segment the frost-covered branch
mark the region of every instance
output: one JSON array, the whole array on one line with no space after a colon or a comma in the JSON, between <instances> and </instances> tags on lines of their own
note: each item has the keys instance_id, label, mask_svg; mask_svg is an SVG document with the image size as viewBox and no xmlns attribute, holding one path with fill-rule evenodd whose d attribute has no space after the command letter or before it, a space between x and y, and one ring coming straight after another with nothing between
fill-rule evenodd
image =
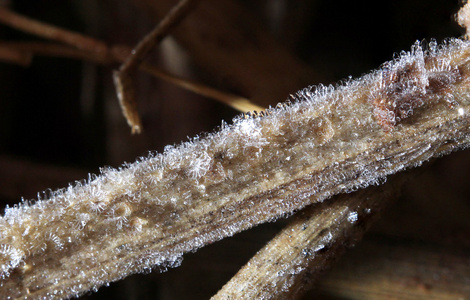
<instances>
[{"instance_id":1,"label":"frost-covered branch","mask_svg":"<svg viewBox=\"0 0 470 300\"><path fill-rule=\"evenodd\" d=\"M272 220L315 202L320 202L333 195L380 182L388 175L420 164L428 159L468 145L470 141L469 55L470 42L452 39L440 48L432 41L426 51L417 43L410 52L387 64L381 69L354 81L348 81L337 87L312 87L299 91L290 103L256 116L241 116L231 125L223 124L218 131L174 147L168 145L163 154L156 154L118 169L104 169L100 176L91 178L86 182L54 193L34 203L25 202L6 210L0 221L0 270L2 275L0 295L16 298L63 297L80 294L131 274L154 268L162 269L179 265L183 254L266 221Z\"/></svg>"},{"instance_id":2,"label":"frost-covered branch","mask_svg":"<svg viewBox=\"0 0 470 300\"><path fill-rule=\"evenodd\" d=\"M302 211L272 240L253 257L212 299L299 299L331 264L336 261L345 248L356 243L384 208L388 207L392 199L397 195L401 185L396 181L395 184L389 184L361 190L352 194L343 194L329 201L309 207Z\"/></svg>"}]
</instances>

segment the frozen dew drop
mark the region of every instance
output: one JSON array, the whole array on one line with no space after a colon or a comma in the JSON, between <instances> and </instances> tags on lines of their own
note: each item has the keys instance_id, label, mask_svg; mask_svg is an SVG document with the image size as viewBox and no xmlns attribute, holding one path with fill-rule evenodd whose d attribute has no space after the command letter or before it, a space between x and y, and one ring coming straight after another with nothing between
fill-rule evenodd
<instances>
[{"instance_id":1,"label":"frozen dew drop","mask_svg":"<svg viewBox=\"0 0 470 300\"><path fill-rule=\"evenodd\" d=\"M349 213L347 218L350 223L355 223L357 221L358 217L358 213L354 211L353 211Z\"/></svg>"},{"instance_id":2,"label":"frozen dew drop","mask_svg":"<svg viewBox=\"0 0 470 300\"><path fill-rule=\"evenodd\" d=\"M428 45L428 47L431 53L436 53L438 50L438 44L436 40L435 39L431 39Z\"/></svg>"}]
</instances>

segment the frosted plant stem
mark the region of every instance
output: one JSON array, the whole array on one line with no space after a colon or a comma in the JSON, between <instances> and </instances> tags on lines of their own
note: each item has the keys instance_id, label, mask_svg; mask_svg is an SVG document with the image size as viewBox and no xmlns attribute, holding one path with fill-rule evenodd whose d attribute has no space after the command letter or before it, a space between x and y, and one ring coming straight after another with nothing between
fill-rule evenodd
<instances>
[{"instance_id":1,"label":"frosted plant stem","mask_svg":"<svg viewBox=\"0 0 470 300\"><path fill-rule=\"evenodd\" d=\"M282 231L264 247L214 296L211 300L246 299L297 299L303 295L319 277L339 256L347 247L355 244L362 236L366 230L379 215L382 210L387 207L396 194L401 185L398 181L392 184L364 189L351 194L340 195L328 201L310 206L298 213Z\"/></svg>"},{"instance_id":2,"label":"frosted plant stem","mask_svg":"<svg viewBox=\"0 0 470 300\"><path fill-rule=\"evenodd\" d=\"M432 157L439 156L470 145L470 126L469 67L470 43L462 40L451 40L440 48L433 41L425 52L418 43L408 52L373 73L335 87L311 87L300 91L293 97L295 101L254 117L241 115L232 125L223 124L218 131L174 147L168 145L163 154L154 155L118 169L104 169L99 177L91 177L88 181L48 195L33 203L24 202L6 209L0 223L0 298L54 298L78 295L134 273L157 268L163 270L180 264L183 254L264 222L272 220L339 193L350 191L383 181L386 176L407 168L417 166Z\"/></svg>"}]
</instances>

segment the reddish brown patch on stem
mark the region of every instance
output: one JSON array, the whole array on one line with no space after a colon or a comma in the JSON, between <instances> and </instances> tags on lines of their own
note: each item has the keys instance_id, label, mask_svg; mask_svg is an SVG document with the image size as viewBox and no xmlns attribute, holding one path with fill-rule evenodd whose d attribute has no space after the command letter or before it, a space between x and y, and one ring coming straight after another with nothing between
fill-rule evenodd
<instances>
[{"instance_id":1,"label":"reddish brown patch on stem","mask_svg":"<svg viewBox=\"0 0 470 300\"><path fill-rule=\"evenodd\" d=\"M390 63L385 64L382 69L380 87L378 90L372 93L371 102L374 107L374 115L378 123L385 131L390 132L399 123L404 119L411 117L417 108L423 107L433 103L451 93L452 85L462 80L461 70L456 67L452 67L442 62L440 57L430 55L423 58L417 57L404 64L402 62Z\"/></svg>"},{"instance_id":2,"label":"reddish brown patch on stem","mask_svg":"<svg viewBox=\"0 0 470 300\"><path fill-rule=\"evenodd\" d=\"M419 67L417 62L413 62L400 68L386 64L382 70L382 81L380 87L372 101L374 108L374 114L378 122L384 130L391 131L397 123L413 114L413 109L420 107L424 103L423 98L425 91L425 85L422 81L422 68Z\"/></svg>"}]
</instances>

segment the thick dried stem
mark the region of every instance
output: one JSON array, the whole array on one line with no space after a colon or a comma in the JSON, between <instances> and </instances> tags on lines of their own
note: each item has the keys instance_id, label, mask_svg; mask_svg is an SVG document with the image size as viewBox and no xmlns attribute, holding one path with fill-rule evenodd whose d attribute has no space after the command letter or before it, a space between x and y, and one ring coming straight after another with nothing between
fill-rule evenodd
<instances>
[{"instance_id":1,"label":"thick dried stem","mask_svg":"<svg viewBox=\"0 0 470 300\"><path fill-rule=\"evenodd\" d=\"M342 195L326 202L308 207L300 213L272 240L251 259L212 299L298 299L329 266L337 259L347 246L355 244L362 236L365 231L389 203L396 193L393 188L398 186L388 184L384 186L370 188L351 194Z\"/></svg>"},{"instance_id":2,"label":"thick dried stem","mask_svg":"<svg viewBox=\"0 0 470 300\"><path fill-rule=\"evenodd\" d=\"M429 51L423 51L418 43L410 52L376 72L335 88L308 88L299 92L295 103L270 110L261 117L240 117L231 126L223 125L220 131L175 147L168 147L163 154L148 158L118 170L104 170L103 174L84 185L78 185L56 193L45 200L8 209L0 222L0 267L4 278L1 282L0 295L14 297L66 297L94 289L108 282L157 266L161 268L178 265L182 254L316 202L320 202L333 195L379 182L383 177L470 144L470 123L469 70L470 42L454 40L440 48L431 42Z\"/></svg>"}]
</instances>

